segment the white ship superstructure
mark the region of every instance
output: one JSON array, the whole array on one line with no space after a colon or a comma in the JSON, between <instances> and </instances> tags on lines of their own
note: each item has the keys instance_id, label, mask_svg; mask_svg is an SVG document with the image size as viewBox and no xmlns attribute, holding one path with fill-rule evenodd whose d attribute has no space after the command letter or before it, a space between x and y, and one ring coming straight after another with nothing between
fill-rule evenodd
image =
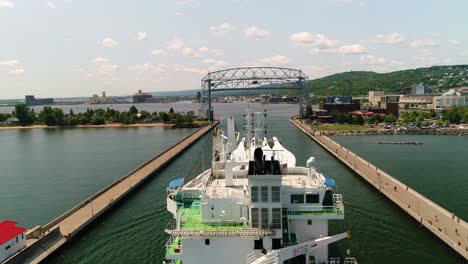
<instances>
[{"instance_id":1,"label":"white ship superstructure","mask_svg":"<svg viewBox=\"0 0 468 264\"><path fill-rule=\"evenodd\" d=\"M347 232L334 235L328 235L328 220L344 220L344 205L341 195L333 192L335 184L332 179L326 178L312 167L313 158L309 159L306 167L296 166L296 160L293 154L284 148L275 136L269 140L265 137L260 137L254 121L249 123L249 130L243 139L233 132L233 121L228 121L227 136L220 129L214 132L212 168L204 172L186 184L183 184L183 179L173 180L168 189L167 207L175 219L168 224L166 231L170 236L166 246L166 259L171 262L188 264L199 263L295 263L339 263L337 259L330 259L328 255L328 244L346 238ZM346 258L346 263L357 263L353 258Z\"/></svg>"}]
</instances>

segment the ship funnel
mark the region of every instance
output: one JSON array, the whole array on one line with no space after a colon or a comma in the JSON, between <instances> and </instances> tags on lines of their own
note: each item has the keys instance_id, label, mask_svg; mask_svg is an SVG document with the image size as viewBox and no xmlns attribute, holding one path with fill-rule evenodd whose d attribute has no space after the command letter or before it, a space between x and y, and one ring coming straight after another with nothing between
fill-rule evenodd
<instances>
[{"instance_id":1,"label":"ship funnel","mask_svg":"<svg viewBox=\"0 0 468 264\"><path fill-rule=\"evenodd\" d=\"M255 174L259 175L263 174L263 150L260 148L256 148L254 152L255 171Z\"/></svg>"}]
</instances>

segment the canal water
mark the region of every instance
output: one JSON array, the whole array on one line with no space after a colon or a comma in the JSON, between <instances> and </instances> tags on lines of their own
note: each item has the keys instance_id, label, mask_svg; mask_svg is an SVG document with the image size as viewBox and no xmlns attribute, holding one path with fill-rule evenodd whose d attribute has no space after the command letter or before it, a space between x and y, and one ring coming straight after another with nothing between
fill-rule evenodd
<instances>
[{"instance_id":1,"label":"canal water","mask_svg":"<svg viewBox=\"0 0 468 264\"><path fill-rule=\"evenodd\" d=\"M27 226L45 223L156 154L191 132L191 130L171 130L158 128L126 129L88 129L17 131L0 131L2 151L0 185L0 218L9 218L18 220ZM269 105L268 133L281 139L284 145L296 155L298 165L304 166L310 155L316 158L315 166L328 177L334 178L345 201L346 209L344 221L330 221L330 234L351 230L352 236L350 240L341 241L331 248L330 255L345 256L347 248L362 263L457 263L456 257L443 245L396 206L289 123L289 116L297 114L297 105ZM164 229L171 216L166 210L165 188L172 179L185 177L187 181L209 167L211 154L211 137L209 133L107 215L99 219L95 224L45 263L162 263L165 251L164 246L167 239ZM460 137L418 136L417 140L425 142L435 142L440 139L438 146L421 152L419 157L407 156L413 172L417 172L421 166L428 166L427 174L412 173L409 177L402 173L404 169L392 171L392 166L401 166L402 162L390 153L387 159L371 160L376 156L389 152L386 148L369 148L358 140L379 141L356 137L338 138L346 145L404 182L415 177L415 189L440 203L450 211L463 212L464 204L458 200L467 199L464 189L455 189L439 184L441 197L431 191L433 182L437 177L456 178L457 168L466 168L462 160L452 160L447 167L447 161L427 162L427 156L435 154L426 152L437 150L440 157L466 155L466 147L454 149L448 146L459 145ZM234 114L239 118L246 106L242 104L215 104L215 112L222 118ZM436 165L444 169L444 176L432 172ZM458 199L445 199L443 195L458 197ZM466 144L465 136L462 143Z\"/></svg>"}]
</instances>

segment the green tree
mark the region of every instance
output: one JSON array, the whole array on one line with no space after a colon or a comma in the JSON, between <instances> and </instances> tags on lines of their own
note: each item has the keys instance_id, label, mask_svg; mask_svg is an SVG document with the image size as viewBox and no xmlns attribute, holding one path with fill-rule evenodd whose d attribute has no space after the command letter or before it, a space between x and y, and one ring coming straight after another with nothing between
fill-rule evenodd
<instances>
[{"instance_id":1,"label":"green tree","mask_svg":"<svg viewBox=\"0 0 468 264\"><path fill-rule=\"evenodd\" d=\"M58 108L55 108L53 109L56 121L56 125L61 126L63 126L65 124L64 121L65 118L63 110Z\"/></svg>"},{"instance_id":2,"label":"green tree","mask_svg":"<svg viewBox=\"0 0 468 264\"><path fill-rule=\"evenodd\" d=\"M138 109L133 105L132 105L129 110L128 113L130 115L134 115L138 114Z\"/></svg>"},{"instance_id":3,"label":"green tree","mask_svg":"<svg viewBox=\"0 0 468 264\"><path fill-rule=\"evenodd\" d=\"M90 123L93 125L100 125L105 124L105 120L104 116L98 115L94 115L96 116L92 116L94 117L92 118Z\"/></svg>"},{"instance_id":4,"label":"green tree","mask_svg":"<svg viewBox=\"0 0 468 264\"><path fill-rule=\"evenodd\" d=\"M353 123L358 125L362 125L360 126L364 125L365 122L364 119L362 115L358 115L353 118Z\"/></svg>"},{"instance_id":5,"label":"green tree","mask_svg":"<svg viewBox=\"0 0 468 264\"><path fill-rule=\"evenodd\" d=\"M149 112L145 111L141 111L140 114L140 119L143 120L147 118L151 118L151 114Z\"/></svg>"},{"instance_id":6,"label":"green tree","mask_svg":"<svg viewBox=\"0 0 468 264\"><path fill-rule=\"evenodd\" d=\"M305 117L303 118L309 119L313 114L313 112L311 104L308 104L305 111Z\"/></svg>"},{"instance_id":7,"label":"green tree","mask_svg":"<svg viewBox=\"0 0 468 264\"><path fill-rule=\"evenodd\" d=\"M34 120L31 116L30 113L30 108L25 104L18 104L16 105L15 106L15 114L19 121L19 124L22 126L28 126L33 124Z\"/></svg>"},{"instance_id":8,"label":"green tree","mask_svg":"<svg viewBox=\"0 0 468 264\"><path fill-rule=\"evenodd\" d=\"M389 124L393 124L396 123L397 120L396 120L395 116L391 113L385 117L384 122Z\"/></svg>"},{"instance_id":9,"label":"green tree","mask_svg":"<svg viewBox=\"0 0 468 264\"><path fill-rule=\"evenodd\" d=\"M46 125L49 126L53 126L57 125L57 119L55 113L55 111L49 106L45 106L39 115L40 120Z\"/></svg>"}]
</instances>

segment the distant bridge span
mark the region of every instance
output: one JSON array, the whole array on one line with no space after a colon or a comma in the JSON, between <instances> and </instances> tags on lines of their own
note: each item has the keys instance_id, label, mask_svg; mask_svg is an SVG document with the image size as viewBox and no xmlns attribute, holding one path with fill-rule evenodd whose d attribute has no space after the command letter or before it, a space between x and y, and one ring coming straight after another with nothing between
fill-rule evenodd
<instances>
[{"instance_id":1,"label":"distant bridge span","mask_svg":"<svg viewBox=\"0 0 468 264\"><path fill-rule=\"evenodd\" d=\"M302 116L304 109L304 101L307 96L303 83L308 77L300 70L281 67L243 67L239 68L233 68L210 72L201 80L202 95L201 93L199 115L206 117L213 122L213 109L211 104L212 100L211 93L218 91L243 90L256 90L287 89L296 89L300 91L299 101L300 105L299 114Z\"/></svg>"}]
</instances>

